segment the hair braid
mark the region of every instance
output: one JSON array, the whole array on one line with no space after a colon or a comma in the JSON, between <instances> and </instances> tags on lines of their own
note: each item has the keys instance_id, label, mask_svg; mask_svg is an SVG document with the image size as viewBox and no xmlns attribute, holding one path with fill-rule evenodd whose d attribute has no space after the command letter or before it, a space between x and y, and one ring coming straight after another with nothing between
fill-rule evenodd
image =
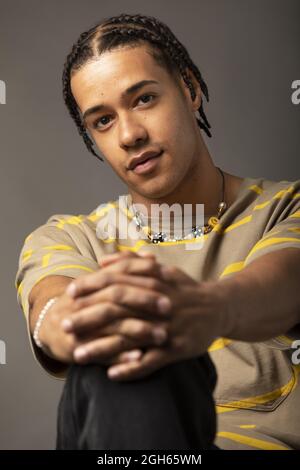
<instances>
[{"instance_id":1,"label":"hair braid","mask_svg":"<svg viewBox=\"0 0 300 470\"><path fill-rule=\"evenodd\" d=\"M65 62L62 78L63 90L63 97L70 114L76 125L79 133L83 139L89 151L97 158L103 162L103 158L96 153L93 147L94 144L92 140L88 135L82 121L77 104L73 96L71 89L70 82L72 71L77 69L90 57L92 57L92 51L89 45L84 42L92 37L96 31L96 27L94 27L89 30L81 34L77 42L73 46L71 51L68 55Z\"/></svg>"},{"instance_id":2,"label":"hair braid","mask_svg":"<svg viewBox=\"0 0 300 470\"><path fill-rule=\"evenodd\" d=\"M150 16L121 14L117 16L106 19L80 35L66 59L62 78L63 84L63 95L65 103L89 151L99 159L103 161L93 148L94 144L84 126L75 100L72 93L70 83L72 73L84 65L88 60L120 45L135 44L142 42L150 43L153 47L151 52L157 61L164 64L171 71L178 70L189 89L193 101L196 95L193 84L187 74L187 70L192 71L199 84L203 94L208 103L209 99L208 88L199 70L190 57L188 52L184 45L180 43L168 26L155 18ZM196 118L198 124L211 138L210 125L205 114L203 105L203 99L198 110L200 118Z\"/></svg>"}]
</instances>

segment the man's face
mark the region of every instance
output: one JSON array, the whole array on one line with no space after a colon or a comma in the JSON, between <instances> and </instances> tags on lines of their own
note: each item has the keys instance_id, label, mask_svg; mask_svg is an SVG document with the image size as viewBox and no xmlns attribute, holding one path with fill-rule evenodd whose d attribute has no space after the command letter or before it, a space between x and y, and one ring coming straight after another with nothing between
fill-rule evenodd
<instances>
[{"instance_id":1,"label":"man's face","mask_svg":"<svg viewBox=\"0 0 300 470\"><path fill-rule=\"evenodd\" d=\"M161 198L178 190L184 179L189 178L193 172L193 168L197 163L199 131L194 114L198 106L193 103L188 90L181 78L180 84L171 77L168 71L157 63L147 50L147 46L124 47L104 53L97 59L84 65L71 79L72 93L84 117L84 123L103 156L131 191L149 199ZM132 159L149 150L162 154L130 169ZM134 91L125 93L131 86L138 84ZM97 111L89 112L90 108L101 106ZM145 83L140 87L142 81L150 81L153 83Z\"/></svg>"}]
</instances>

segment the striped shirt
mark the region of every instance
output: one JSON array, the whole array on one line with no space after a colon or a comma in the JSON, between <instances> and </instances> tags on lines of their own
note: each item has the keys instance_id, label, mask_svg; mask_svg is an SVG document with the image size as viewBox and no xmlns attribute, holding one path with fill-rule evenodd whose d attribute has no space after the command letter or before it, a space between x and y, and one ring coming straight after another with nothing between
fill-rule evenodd
<instances>
[{"instance_id":1,"label":"striped shirt","mask_svg":"<svg viewBox=\"0 0 300 470\"><path fill-rule=\"evenodd\" d=\"M85 215L56 214L52 216L41 226L28 235L21 250L15 283L18 302L24 313L28 324L29 305L28 300L30 291L39 280L51 274L75 277L99 269L99 262L104 254L127 250L138 252L154 252L158 262L179 267L197 281L220 280L236 275L257 258L267 253L287 247L300 248L300 180L275 182L264 178L245 177L242 181L237 197L211 232L203 236L199 246L199 239L154 244L142 237L122 237L120 227L126 221L132 221L132 212L120 205L119 201L110 201ZM219 338L210 346L209 351L218 373L218 382L214 393L218 417L218 429L216 444L223 449L300 449L300 388L298 378L300 366L292 362L292 356L295 351L293 341L300 337L300 328L295 327L292 331L264 342L249 343ZM40 353L29 335L33 352L38 361L47 372L57 377L64 377L64 373L51 368ZM100 234L108 233L108 215L117 214L117 229L113 236L105 237Z\"/></svg>"}]
</instances>

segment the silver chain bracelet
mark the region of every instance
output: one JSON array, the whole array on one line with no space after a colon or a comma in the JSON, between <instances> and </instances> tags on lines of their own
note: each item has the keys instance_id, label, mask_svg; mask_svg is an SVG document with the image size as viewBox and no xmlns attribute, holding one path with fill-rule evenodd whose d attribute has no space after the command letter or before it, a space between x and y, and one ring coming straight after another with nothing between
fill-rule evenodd
<instances>
[{"instance_id":1,"label":"silver chain bracelet","mask_svg":"<svg viewBox=\"0 0 300 470\"><path fill-rule=\"evenodd\" d=\"M35 342L37 346L43 349L43 345L40 340L39 337L39 331L42 323L46 314L49 309L54 303L58 298L59 297L54 297L50 299L49 299L46 304L41 311L38 317L34 330L33 337Z\"/></svg>"}]
</instances>

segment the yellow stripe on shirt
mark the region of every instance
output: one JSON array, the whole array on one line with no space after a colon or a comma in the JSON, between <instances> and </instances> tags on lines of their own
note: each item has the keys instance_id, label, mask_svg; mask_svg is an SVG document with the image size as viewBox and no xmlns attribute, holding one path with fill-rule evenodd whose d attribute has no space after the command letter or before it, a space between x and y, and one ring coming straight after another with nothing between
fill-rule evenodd
<instances>
[{"instance_id":1,"label":"yellow stripe on shirt","mask_svg":"<svg viewBox=\"0 0 300 470\"><path fill-rule=\"evenodd\" d=\"M43 246L42 249L45 250L60 250L65 251L74 250L74 247L67 245L59 244L55 244L57 245L53 245Z\"/></svg>"},{"instance_id":2,"label":"yellow stripe on shirt","mask_svg":"<svg viewBox=\"0 0 300 470\"><path fill-rule=\"evenodd\" d=\"M240 262L236 262L232 263L227 266L226 267L223 271L220 276L220 278L226 275L236 272L240 271L243 269L245 261L240 261Z\"/></svg>"},{"instance_id":3,"label":"yellow stripe on shirt","mask_svg":"<svg viewBox=\"0 0 300 470\"><path fill-rule=\"evenodd\" d=\"M260 210L264 208L270 204L271 200L267 200L269 201L266 201L262 203L258 204L254 206L253 211Z\"/></svg>"},{"instance_id":4,"label":"yellow stripe on shirt","mask_svg":"<svg viewBox=\"0 0 300 470\"><path fill-rule=\"evenodd\" d=\"M252 214L250 215L245 217L237 222L230 225L225 229L224 228L223 233L227 233L236 228L240 226L250 222L252 219Z\"/></svg>"},{"instance_id":5,"label":"yellow stripe on shirt","mask_svg":"<svg viewBox=\"0 0 300 470\"><path fill-rule=\"evenodd\" d=\"M264 190L260 187L256 185L252 185L247 188L248 189L249 189L255 192L259 195L263 193Z\"/></svg>"},{"instance_id":6,"label":"yellow stripe on shirt","mask_svg":"<svg viewBox=\"0 0 300 470\"><path fill-rule=\"evenodd\" d=\"M77 225L81 223L86 217L84 215L80 215L78 216L72 216L66 219L61 219L56 225L57 228L62 229L63 229L64 225L69 224L73 225Z\"/></svg>"},{"instance_id":7,"label":"yellow stripe on shirt","mask_svg":"<svg viewBox=\"0 0 300 470\"><path fill-rule=\"evenodd\" d=\"M45 255L42 258L42 266L43 268L48 266L49 262L50 259L53 254L51 253L49 253Z\"/></svg>"},{"instance_id":8,"label":"yellow stripe on shirt","mask_svg":"<svg viewBox=\"0 0 300 470\"><path fill-rule=\"evenodd\" d=\"M210 353L224 348L228 345L232 343L232 340L225 338L218 338L209 346L208 351Z\"/></svg>"},{"instance_id":9,"label":"yellow stripe on shirt","mask_svg":"<svg viewBox=\"0 0 300 470\"><path fill-rule=\"evenodd\" d=\"M294 390L298 382L298 375L300 371L300 366L292 366L293 370L293 375L291 379L284 385L270 392L260 395L246 398L242 400L229 402L223 405L216 405L216 411L218 414L222 413L236 410L241 409L248 409L255 408L256 405L266 404L280 397L289 394L293 390Z\"/></svg>"},{"instance_id":10,"label":"yellow stripe on shirt","mask_svg":"<svg viewBox=\"0 0 300 470\"><path fill-rule=\"evenodd\" d=\"M25 251L24 252L22 257L22 261L24 262L28 260L32 255L34 251L33 249L29 249Z\"/></svg>"},{"instance_id":11,"label":"yellow stripe on shirt","mask_svg":"<svg viewBox=\"0 0 300 470\"><path fill-rule=\"evenodd\" d=\"M254 253L260 249L276 244L286 243L293 242L300 243L300 238L288 237L273 237L271 238L263 239L257 243L249 253L246 258L245 261Z\"/></svg>"},{"instance_id":12,"label":"yellow stripe on shirt","mask_svg":"<svg viewBox=\"0 0 300 470\"><path fill-rule=\"evenodd\" d=\"M222 431L217 433L217 436L223 438L231 440L257 449L266 450L290 450L287 447L277 444L260 439L254 438L239 434L230 432L229 432Z\"/></svg>"},{"instance_id":13,"label":"yellow stripe on shirt","mask_svg":"<svg viewBox=\"0 0 300 470\"><path fill-rule=\"evenodd\" d=\"M292 218L300 218L300 211L296 211L296 212L287 217L287 219Z\"/></svg>"}]
</instances>

